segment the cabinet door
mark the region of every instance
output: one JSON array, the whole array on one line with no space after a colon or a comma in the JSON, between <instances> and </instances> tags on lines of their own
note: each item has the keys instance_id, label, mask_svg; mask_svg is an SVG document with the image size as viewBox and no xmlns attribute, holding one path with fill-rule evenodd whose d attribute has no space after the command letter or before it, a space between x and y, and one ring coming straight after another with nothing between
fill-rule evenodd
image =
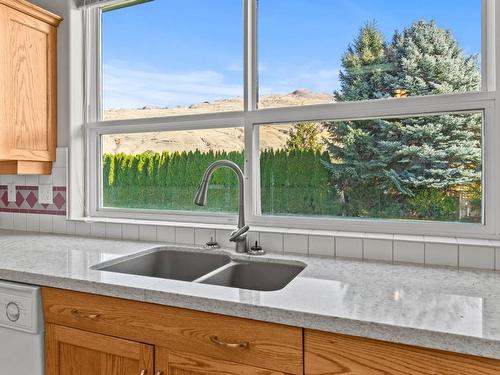
<instances>
[{"instance_id":1,"label":"cabinet door","mask_svg":"<svg viewBox=\"0 0 500 375\"><path fill-rule=\"evenodd\" d=\"M470 356L447 352L354 337L309 330L305 330L304 340L305 358L305 375L403 375L500 375L500 361L496 360Z\"/></svg>"},{"instance_id":2,"label":"cabinet door","mask_svg":"<svg viewBox=\"0 0 500 375\"><path fill-rule=\"evenodd\" d=\"M88 332L56 325L48 324L46 328L46 362L45 367L46 375L153 375L154 350L152 346L140 343Z\"/></svg>"},{"instance_id":3,"label":"cabinet door","mask_svg":"<svg viewBox=\"0 0 500 375\"><path fill-rule=\"evenodd\" d=\"M213 359L199 355L172 352L165 348L156 347L155 352L155 357L156 375L285 375L285 373L276 371L263 369L255 367L222 360Z\"/></svg>"},{"instance_id":4,"label":"cabinet door","mask_svg":"<svg viewBox=\"0 0 500 375\"><path fill-rule=\"evenodd\" d=\"M57 94L56 93L56 39L57 31L56 27L27 14L4 5L0 5L0 67L0 85L2 89L0 95L1 106L0 113L0 124L2 135L0 139L0 159L7 160L50 161L55 160Z\"/></svg>"}]
</instances>

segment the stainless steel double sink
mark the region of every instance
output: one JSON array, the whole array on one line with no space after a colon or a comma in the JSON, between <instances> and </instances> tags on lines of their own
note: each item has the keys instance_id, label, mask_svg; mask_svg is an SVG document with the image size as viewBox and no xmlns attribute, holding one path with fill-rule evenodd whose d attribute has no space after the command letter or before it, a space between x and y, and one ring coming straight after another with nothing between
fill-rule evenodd
<instances>
[{"instance_id":1,"label":"stainless steel double sink","mask_svg":"<svg viewBox=\"0 0 500 375\"><path fill-rule=\"evenodd\" d=\"M291 263L280 263L265 260L253 261L238 259L234 259L228 255L220 253L212 253L204 251L199 251L158 248L146 253L96 265L91 268L96 270L184 281L261 291L274 291L282 289L294 279L306 266L302 263L297 262Z\"/></svg>"}]
</instances>

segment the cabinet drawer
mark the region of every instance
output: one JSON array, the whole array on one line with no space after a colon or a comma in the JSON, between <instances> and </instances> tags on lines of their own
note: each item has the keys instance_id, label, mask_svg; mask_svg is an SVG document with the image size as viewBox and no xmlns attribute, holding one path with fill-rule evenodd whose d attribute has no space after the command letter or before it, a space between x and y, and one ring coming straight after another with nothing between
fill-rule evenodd
<instances>
[{"instance_id":1,"label":"cabinet drawer","mask_svg":"<svg viewBox=\"0 0 500 375\"><path fill-rule=\"evenodd\" d=\"M391 375L491 375L500 374L500 361L492 359L471 356L380 341L309 330L304 330L305 364L305 375L333 375L337 374L348 375L374 375L378 374Z\"/></svg>"},{"instance_id":2,"label":"cabinet drawer","mask_svg":"<svg viewBox=\"0 0 500 375\"><path fill-rule=\"evenodd\" d=\"M164 347L179 352L191 353L274 370L292 374L303 374L303 364L302 328L293 327L178 308L50 288L43 288L43 299L45 318L47 322Z\"/></svg>"}]
</instances>

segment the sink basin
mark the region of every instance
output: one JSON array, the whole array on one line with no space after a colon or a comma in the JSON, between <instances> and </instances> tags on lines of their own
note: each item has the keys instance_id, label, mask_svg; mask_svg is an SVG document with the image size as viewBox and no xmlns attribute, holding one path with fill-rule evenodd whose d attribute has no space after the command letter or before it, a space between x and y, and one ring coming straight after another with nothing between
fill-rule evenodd
<instances>
[{"instance_id":1,"label":"sink basin","mask_svg":"<svg viewBox=\"0 0 500 375\"><path fill-rule=\"evenodd\" d=\"M199 252L193 252L173 250L161 250L147 254L142 255L107 266L95 268L101 271L106 271L152 277L185 281L192 281L218 268L230 263L231 259L229 256L222 254L215 254Z\"/></svg>"},{"instance_id":2,"label":"sink basin","mask_svg":"<svg viewBox=\"0 0 500 375\"><path fill-rule=\"evenodd\" d=\"M250 263L236 263L230 266L201 282L201 283L261 291L274 291L282 289L296 277L305 267L301 265L255 262Z\"/></svg>"}]
</instances>

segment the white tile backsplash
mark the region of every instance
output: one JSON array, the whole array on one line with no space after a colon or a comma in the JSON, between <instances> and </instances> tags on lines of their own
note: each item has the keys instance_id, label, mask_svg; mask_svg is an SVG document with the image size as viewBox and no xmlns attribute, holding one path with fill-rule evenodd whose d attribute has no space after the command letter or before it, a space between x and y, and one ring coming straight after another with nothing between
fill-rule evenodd
<instances>
[{"instance_id":1,"label":"white tile backsplash","mask_svg":"<svg viewBox=\"0 0 500 375\"><path fill-rule=\"evenodd\" d=\"M75 235L76 231L76 222L74 221L67 220L66 225L66 234L71 235Z\"/></svg>"},{"instance_id":2,"label":"white tile backsplash","mask_svg":"<svg viewBox=\"0 0 500 375\"><path fill-rule=\"evenodd\" d=\"M157 239L157 227L153 225L140 225L139 228L139 240L144 241L156 241Z\"/></svg>"},{"instance_id":3,"label":"white tile backsplash","mask_svg":"<svg viewBox=\"0 0 500 375\"><path fill-rule=\"evenodd\" d=\"M333 236L322 236L311 235L309 238L309 255L328 256L335 256L335 240Z\"/></svg>"},{"instance_id":4,"label":"white tile backsplash","mask_svg":"<svg viewBox=\"0 0 500 375\"><path fill-rule=\"evenodd\" d=\"M53 232L55 233L62 234L66 234L67 232L67 224L66 217L64 216L53 216L52 222L53 228ZM32 215L27 215L28 217Z\"/></svg>"},{"instance_id":5,"label":"white tile backsplash","mask_svg":"<svg viewBox=\"0 0 500 375\"><path fill-rule=\"evenodd\" d=\"M40 232L46 233L50 233L53 232L53 217L54 216L50 215L41 214L39 217Z\"/></svg>"},{"instance_id":6,"label":"white tile backsplash","mask_svg":"<svg viewBox=\"0 0 500 375\"><path fill-rule=\"evenodd\" d=\"M13 181L13 176L11 175L1 175L0 178L0 182L2 185L6 185L12 183Z\"/></svg>"},{"instance_id":7,"label":"white tile backsplash","mask_svg":"<svg viewBox=\"0 0 500 375\"><path fill-rule=\"evenodd\" d=\"M3 229L11 230L14 229L14 222L13 213L7 212L0 212L0 227Z\"/></svg>"},{"instance_id":8,"label":"white tile backsplash","mask_svg":"<svg viewBox=\"0 0 500 375\"><path fill-rule=\"evenodd\" d=\"M423 264L425 261L425 247L423 242L394 240L393 247L394 261L396 262L419 263Z\"/></svg>"},{"instance_id":9,"label":"white tile backsplash","mask_svg":"<svg viewBox=\"0 0 500 375\"><path fill-rule=\"evenodd\" d=\"M495 251L495 263L496 261L495 270L496 270L500 271L500 248L496 248Z\"/></svg>"},{"instance_id":10,"label":"white tile backsplash","mask_svg":"<svg viewBox=\"0 0 500 375\"><path fill-rule=\"evenodd\" d=\"M97 223L91 223L90 226L90 234L92 237L101 238L105 238L106 236L106 232L105 223L99 222L95 222Z\"/></svg>"},{"instance_id":11,"label":"white tile backsplash","mask_svg":"<svg viewBox=\"0 0 500 375\"><path fill-rule=\"evenodd\" d=\"M261 246L266 252L283 253L283 233L275 233L261 232L260 235Z\"/></svg>"},{"instance_id":12,"label":"white tile backsplash","mask_svg":"<svg viewBox=\"0 0 500 375\"><path fill-rule=\"evenodd\" d=\"M492 247L488 247L468 245L459 245L459 267L466 268L475 268L488 269L493 270L495 266L495 249Z\"/></svg>"},{"instance_id":13,"label":"white tile backsplash","mask_svg":"<svg viewBox=\"0 0 500 375\"><path fill-rule=\"evenodd\" d=\"M496 269L500 271L500 241L495 241L476 239L461 239L434 237L370 234L355 233L351 238L347 232L335 232L337 236L311 234L307 236L307 231L301 231L297 234L285 229L283 233L251 231L247 234L250 247L257 240L265 250L271 253L288 253L293 254L348 257L352 258L437 265L491 270ZM0 212L0 228L44 232L118 239L173 243L189 245L202 245L215 234L215 238L222 247L234 248L234 243L229 242L230 230L204 228L161 226L112 223L91 223L66 220L65 216L57 216L33 214L20 214Z\"/></svg>"},{"instance_id":14,"label":"white tile backsplash","mask_svg":"<svg viewBox=\"0 0 500 375\"><path fill-rule=\"evenodd\" d=\"M335 237L335 252L336 256L340 257L357 258L361 259L363 256L363 239L361 238L337 237Z\"/></svg>"},{"instance_id":15,"label":"white tile backsplash","mask_svg":"<svg viewBox=\"0 0 500 375\"><path fill-rule=\"evenodd\" d=\"M44 184L49 185L53 183L53 179L52 175L42 175L38 176L38 184Z\"/></svg>"},{"instance_id":16,"label":"white tile backsplash","mask_svg":"<svg viewBox=\"0 0 500 375\"><path fill-rule=\"evenodd\" d=\"M229 241L229 237L232 232L228 230L221 230L217 229L216 232L216 240L219 245L223 248L234 248L235 244Z\"/></svg>"},{"instance_id":17,"label":"white tile backsplash","mask_svg":"<svg viewBox=\"0 0 500 375\"><path fill-rule=\"evenodd\" d=\"M90 236L90 224L85 222L76 221L75 224L75 234L81 236ZM40 216L44 216L46 215L42 215Z\"/></svg>"},{"instance_id":18,"label":"white tile backsplash","mask_svg":"<svg viewBox=\"0 0 500 375\"><path fill-rule=\"evenodd\" d=\"M38 176L36 175L27 175L26 178L26 185L30 186L34 186L38 185Z\"/></svg>"},{"instance_id":19,"label":"white tile backsplash","mask_svg":"<svg viewBox=\"0 0 500 375\"><path fill-rule=\"evenodd\" d=\"M27 230L33 232L39 232L40 230L39 214L30 214L28 215L27 216ZM65 221L65 225L67 225L66 220ZM64 216L63 219L65 219ZM64 232L67 233L67 231Z\"/></svg>"},{"instance_id":20,"label":"white tile backsplash","mask_svg":"<svg viewBox=\"0 0 500 375\"><path fill-rule=\"evenodd\" d=\"M20 230L25 231L27 230L27 215L24 213L14 213L13 216L13 224L15 229L16 227L16 230Z\"/></svg>"},{"instance_id":21,"label":"white tile backsplash","mask_svg":"<svg viewBox=\"0 0 500 375\"><path fill-rule=\"evenodd\" d=\"M385 261L393 261L393 241L389 240L381 239L365 238L363 241L363 258L365 259Z\"/></svg>"},{"instance_id":22,"label":"white tile backsplash","mask_svg":"<svg viewBox=\"0 0 500 375\"><path fill-rule=\"evenodd\" d=\"M61 168L62 167L66 168L67 164L67 158L68 148L64 147L58 147L56 150L56 160L53 164L53 167L57 168Z\"/></svg>"},{"instance_id":23,"label":"white tile backsplash","mask_svg":"<svg viewBox=\"0 0 500 375\"><path fill-rule=\"evenodd\" d=\"M194 228L182 227L176 227L175 230L175 241L180 244L193 245L194 245Z\"/></svg>"},{"instance_id":24,"label":"white tile backsplash","mask_svg":"<svg viewBox=\"0 0 500 375\"><path fill-rule=\"evenodd\" d=\"M430 243L425 243L425 262L429 264L438 265L457 267L458 265L458 244Z\"/></svg>"},{"instance_id":25,"label":"white tile backsplash","mask_svg":"<svg viewBox=\"0 0 500 375\"><path fill-rule=\"evenodd\" d=\"M121 227L122 234L122 238L126 240L130 240L134 241L139 240L139 227L138 225L130 224L122 224Z\"/></svg>"},{"instance_id":26,"label":"white tile backsplash","mask_svg":"<svg viewBox=\"0 0 500 375\"><path fill-rule=\"evenodd\" d=\"M255 231L249 231L247 235L247 239L249 246L250 247L254 246L256 241L260 246L260 233Z\"/></svg>"},{"instance_id":27,"label":"white tile backsplash","mask_svg":"<svg viewBox=\"0 0 500 375\"><path fill-rule=\"evenodd\" d=\"M162 242L171 243L175 243L176 241L176 228L174 227L169 227L163 226L157 228L157 241Z\"/></svg>"},{"instance_id":28,"label":"white tile backsplash","mask_svg":"<svg viewBox=\"0 0 500 375\"><path fill-rule=\"evenodd\" d=\"M56 186L66 186L66 168L53 168L52 171L52 177L53 179L52 184Z\"/></svg>"},{"instance_id":29,"label":"white tile backsplash","mask_svg":"<svg viewBox=\"0 0 500 375\"><path fill-rule=\"evenodd\" d=\"M12 179L12 182L16 185L26 185L26 176L24 175L14 175Z\"/></svg>"},{"instance_id":30,"label":"white tile backsplash","mask_svg":"<svg viewBox=\"0 0 500 375\"><path fill-rule=\"evenodd\" d=\"M105 230L106 238L113 239L121 239L122 237L122 225L118 223L106 223L105 226Z\"/></svg>"},{"instance_id":31,"label":"white tile backsplash","mask_svg":"<svg viewBox=\"0 0 500 375\"><path fill-rule=\"evenodd\" d=\"M284 234L283 247L284 253L308 254L308 236L299 234Z\"/></svg>"},{"instance_id":32,"label":"white tile backsplash","mask_svg":"<svg viewBox=\"0 0 500 375\"><path fill-rule=\"evenodd\" d=\"M193 242L197 245L204 245L208 242L212 240L215 240L216 236L215 230L213 229L199 228L195 228L195 242Z\"/></svg>"}]
</instances>

